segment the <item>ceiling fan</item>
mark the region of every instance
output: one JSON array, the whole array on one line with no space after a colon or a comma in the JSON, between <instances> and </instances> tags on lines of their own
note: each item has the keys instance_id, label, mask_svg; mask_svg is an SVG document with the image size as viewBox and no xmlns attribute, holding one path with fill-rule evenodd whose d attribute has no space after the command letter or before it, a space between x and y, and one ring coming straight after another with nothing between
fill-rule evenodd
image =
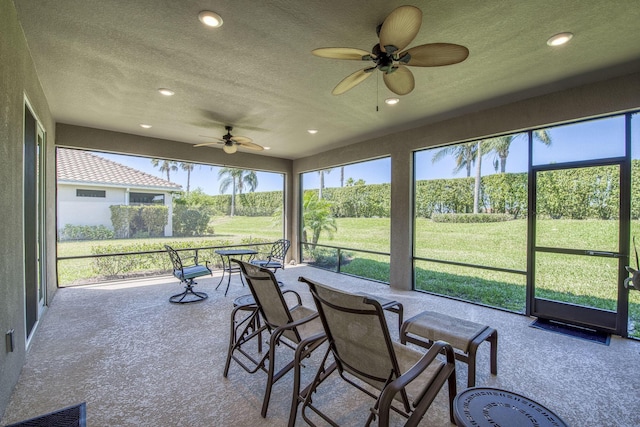
<instances>
[{"instance_id":1,"label":"ceiling fan","mask_svg":"<svg viewBox=\"0 0 640 427\"><path fill-rule=\"evenodd\" d=\"M225 128L227 130L227 134L220 138L202 135L208 138L213 138L217 141L212 142L197 144L193 147L199 147L217 144L222 144L225 152L229 154L232 154L236 152L238 146L256 151L260 151L264 149L263 147L252 142L251 138L240 136L234 136L230 133L234 127L226 125Z\"/></svg>"},{"instance_id":2,"label":"ceiling fan","mask_svg":"<svg viewBox=\"0 0 640 427\"><path fill-rule=\"evenodd\" d=\"M319 48L312 51L313 55L326 58L367 61L372 61L375 65L355 72L342 80L332 91L332 95L339 95L349 90L365 80L377 69L383 72L383 78L388 89L398 95L405 95L411 92L415 86L414 76L407 66L429 67L450 65L462 62L469 56L469 50L465 47L460 45L447 43L439 43L423 44L403 51L415 37L419 31L422 21L422 11L414 6L401 6L392 11L382 24L378 26L377 31L379 38L379 43L374 46L371 52L355 48Z\"/></svg>"}]
</instances>

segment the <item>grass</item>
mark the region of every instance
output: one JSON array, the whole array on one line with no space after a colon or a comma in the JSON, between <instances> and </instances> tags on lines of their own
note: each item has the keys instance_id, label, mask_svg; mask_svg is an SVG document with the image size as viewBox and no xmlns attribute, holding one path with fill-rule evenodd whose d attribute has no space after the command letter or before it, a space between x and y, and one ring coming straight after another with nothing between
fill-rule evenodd
<instances>
[{"instance_id":1,"label":"grass","mask_svg":"<svg viewBox=\"0 0 640 427\"><path fill-rule=\"evenodd\" d=\"M522 271L526 270L527 221L523 220L494 223L467 224L437 223L422 218L416 220L416 257L450 261ZM614 311L617 298L617 259L544 253L538 253L536 261L536 297L545 298ZM416 261L415 288L518 312L525 312L526 275L450 265L426 261ZM332 240L321 236L320 244L357 249L345 252L349 262L341 266L342 272L389 283L389 256L363 253L359 249L388 253L390 249L390 220L386 218L337 218L338 231ZM615 250L617 246L617 223L612 221L539 220L537 245L578 249ZM240 244L245 239L276 240L282 236L282 227L270 217L221 217L214 220L215 236L193 238L166 238L144 239L143 242L157 243L160 250L165 241L187 241L195 247L201 241L214 239L229 244ZM131 239L87 242L61 242L58 246L58 257L91 254L91 246L131 243ZM59 261L59 275L62 283L69 277L89 277L94 274L91 260ZM640 338L640 292L630 292L630 334ZM633 234L640 233L640 222L636 221L632 224ZM337 260L336 250L328 249L330 257ZM337 269L335 263L325 268Z\"/></svg>"}]
</instances>

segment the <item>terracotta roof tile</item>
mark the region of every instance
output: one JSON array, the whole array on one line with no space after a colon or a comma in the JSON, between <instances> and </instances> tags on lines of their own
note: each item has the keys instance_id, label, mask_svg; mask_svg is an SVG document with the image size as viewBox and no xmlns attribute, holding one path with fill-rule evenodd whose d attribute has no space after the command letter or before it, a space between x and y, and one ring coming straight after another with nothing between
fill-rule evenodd
<instances>
[{"instance_id":1,"label":"terracotta roof tile","mask_svg":"<svg viewBox=\"0 0 640 427\"><path fill-rule=\"evenodd\" d=\"M182 190L181 186L152 175L101 157L84 150L57 148L57 181L80 182L98 184L155 188L160 188L168 190Z\"/></svg>"}]
</instances>

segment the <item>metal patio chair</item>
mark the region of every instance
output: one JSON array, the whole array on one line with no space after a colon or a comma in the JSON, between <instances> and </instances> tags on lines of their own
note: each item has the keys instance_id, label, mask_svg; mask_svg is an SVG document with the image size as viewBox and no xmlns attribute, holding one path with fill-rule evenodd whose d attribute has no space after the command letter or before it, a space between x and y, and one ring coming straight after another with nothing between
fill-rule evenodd
<instances>
[{"instance_id":1,"label":"metal patio chair","mask_svg":"<svg viewBox=\"0 0 640 427\"><path fill-rule=\"evenodd\" d=\"M185 285L185 289L182 293L176 294L170 297L170 302L182 304L201 301L209 297L205 292L197 292L193 290L193 286L197 284L194 280L195 278L213 274L208 265L208 261L203 265L199 264L197 255L186 257L180 257L177 251L172 248L168 245L164 245L173 265L173 275L181 281ZM185 265L185 260L192 260L190 264Z\"/></svg>"},{"instance_id":2,"label":"metal patio chair","mask_svg":"<svg viewBox=\"0 0 640 427\"><path fill-rule=\"evenodd\" d=\"M272 270L274 273L280 268L284 269L286 255L289 249L290 245L290 241L285 239L280 239L274 243L268 256L264 259L252 260L251 263L260 267L266 268Z\"/></svg>"},{"instance_id":3,"label":"metal patio chair","mask_svg":"<svg viewBox=\"0 0 640 427\"><path fill-rule=\"evenodd\" d=\"M312 399L320 400L318 390L321 384L336 371L344 381L375 399L367 419L366 426L379 417L379 426L388 427L392 410L407 418L406 426L417 426L443 385L448 382L450 418L453 423L453 400L456 394L455 358L453 348L448 344L438 340L426 353L391 340L383 309L379 302L366 296L347 293L300 276L300 281L308 284L327 335L329 347L313 382L300 394L299 399L303 400L302 415L307 424L315 425L305 411L309 409L334 427L338 425L325 413L332 410L326 407L324 413ZM444 361L436 357L441 351L446 355ZM326 367L329 354L333 355L333 362ZM328 386L324 388L325 395L332 392Z\"/></svg>"},{"instance_id":4,"label":"metal patio chair","mask_svg":"<svg viewBox=\"0 0 640 427\"><path fill-rule=\"evenodd\" d=\"M231 317L230 340L224 374L227 378L231 360L235 360L246 372L253 373L261 370L267 373L267 381L261 413L262 417L266 417L269 402L273 385L293 368L294 370L293 395L289 426L295 422L300 384L302 361L326 340L323 328L316 311L303 305L299 294L291 289L282 290L272 271L241 260L231 259L238 264L251 292L257 309L247 316L241 317L247 310L248 306L238 305L232 312ZM261 345L253 340L260 340L263 333L269 334L268 351L261 355L252 353L253 345ZM276 349L278 357L287 356L282 354L284 347L293 350L293 356L284 366L280 363L276 364ZM293 295L294 301L288 304L285 295ZM260 316L261 322L254 322L255 316ZM282 367L276 372L276 365Z\"/></svg>"}]
</instances>

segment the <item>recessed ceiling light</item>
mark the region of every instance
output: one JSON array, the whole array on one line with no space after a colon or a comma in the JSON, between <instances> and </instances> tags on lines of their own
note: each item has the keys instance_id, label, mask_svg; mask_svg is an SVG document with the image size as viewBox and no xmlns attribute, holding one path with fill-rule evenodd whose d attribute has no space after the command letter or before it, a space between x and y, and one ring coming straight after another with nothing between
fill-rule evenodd
<instances>
[{"instance_id":1,"label":"recessed ceiling light","mask_svg":"<svg viewBox=\"0 0 640 427\"><path fill-rule=\"evenodd\" d=\"M387 98L386 100L385 98L385 103L389 105L394 105L400 102L398 98Z\"/></svg>"},{"instance_id":2,"label":"recessed ceiling light","mask_svg":"<svg viewBox=\"0 0 640 427\"><path fill-rule=\"evenodd\" d=\"M165 96L172 96L176 93L175 92L169 89L165 88L159 88L158 90L160 94L164 95Z\"/></svg>"},{"instance_id":3,"label":"recessed ceiling light","mask_svg":"<svg viewBox=\"0 0 640 427\"><path fill-rule=\"evenodd\" d=\"M272 148L268 146L264 146L263 149L265 150L269 150Z\"/></svg>"},{"instance_id":4,"label":"recessed ceiling light","mask_svg":"<svg viewBox=\"0 0 640 427\"><path fill-rule=\"evenodd\" d=\"M310 129L306 131L310 134L314 134L318 133L318 130L316 129Z\"/></svg>"},{"instance_id":5,"label":"recessed ceiling light","mask_svg":"<svg viewBox=\"0 0 640 427\"><path fill-rule=\"evenodd\" d=\"M217 14L213 12L209 11L201 11L198 16L199 20L205 25L210 27L217 28L222 26L223 22L222 18Z\"/></svg>"},{"instance_id":6,"label":"recessed ceiling light","mask_svg":"<svg viewBox=\"0 0 640 427\"><path fill-rule=\"evenodd\" d=\"M573 34L569 32L564 32L555 35L551 37L547 40L547 45L552 46L559 46L564 44L571 40L573 36Z\"/></svg>"},{"instance_id":7,"label":"recessed ceiling light","mask_svg":"<svg viewBox=\"0 0 640 427\"><path fill-rule=\"evenodd\" d=\"M146 124L140 124L140 128L141 127L145 129L148 129L152 127L152 125Z\"/></svg>"}]
</instances>

